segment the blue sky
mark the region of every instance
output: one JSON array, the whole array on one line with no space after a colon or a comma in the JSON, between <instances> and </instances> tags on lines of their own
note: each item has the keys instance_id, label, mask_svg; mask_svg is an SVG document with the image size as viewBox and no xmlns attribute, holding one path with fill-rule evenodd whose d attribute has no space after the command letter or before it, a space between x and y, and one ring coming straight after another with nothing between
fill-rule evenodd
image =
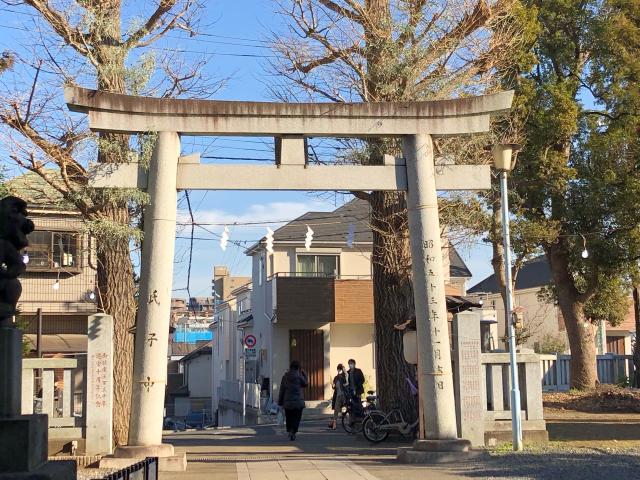
<instances>
[{"instance_id":1,"label":"blue sky","mask_svg":"<svg viewBox=\"0 0 640 480\"><path fill-rule=\"evenodd\" d=\"M165 40L157 47L182 49L186 58L206 58L205 72L214 78L227 78L225 86L213 98L228 100L273 100L265 86L269 79L264 70L270 53L264 42L269 33L283 28L282 19L276 14L277 4L271 0L220 0L207 2L202 17L203 35L190 38L174 37ZM229 224L231 240L244 241L256 240L264 235L266 226L250 227L242 226L232 227L234 222L268 221L292 219L309 210L320 211L332 210L349 197L324 194L297 192L249 192L191 191L190 198L196 223ZM230 243L226 251L222 251L217 241L196 240L194 244L190 284L191 296L210 295L212 269L214 265L229 265L233 274L246 275L250 273L250 263L242 248ZM183 140L183 152L200 151L212 156L264 158L270 156L270 145L263 139L210 139L190 137ZM19 30L32 21L30 16L0 9L0 49L24 50L29 43L31 32ZM174 282L175 296L186 297L189 245L189 240L181 238L189 236L189 227L181 227L177 233ZM476 243L474 247L460 252L474 275L470 286L491 273L490 248ZM188 220L185 200L181 199L179 220ZM213 239L214 235L196 227L195 237ZM216 234L222 233L223 225L210 225L205 227ZM27 8L16 8L17 11L30 12Z\"/></svg>"}]
</instances>

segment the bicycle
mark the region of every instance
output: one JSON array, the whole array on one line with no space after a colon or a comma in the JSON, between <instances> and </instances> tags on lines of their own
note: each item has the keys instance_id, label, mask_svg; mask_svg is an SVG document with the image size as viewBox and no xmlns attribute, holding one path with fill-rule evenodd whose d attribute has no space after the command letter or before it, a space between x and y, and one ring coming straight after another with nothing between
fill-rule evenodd
<instances>
[{"instance_id":1,"label":"bicycle","mask_svg":"<svg viewBox=\"0 0 640 480\"><path fill-rule=\"evenodd\" d=\"M378 443L387 439L390 432L395 431L399 432L402 436L407 436L411 435L415 437L419 424L419 418L409 424L403 417L402 412L397 408L386 414L380 411L371 412L364 420L362 430L364 437L369 441L373 443Z\"/></svg>"},{"instance_id":2,"label":"bicycle","mask_svg":"<svg viewBox=\"0 0 640 480\"><path fill-rule=\"evenodd\" d=\"M375 411L377 407L376 405L377 397L373 391L369 391L368 390L364 408L355 396L351 396L347 401L345 406L342 407L342 417L341 421L343 429L350 434L360 433L362 430L364 419L370 414Z\"/></svg>"},{"instance_id":3,"label":"bicycle","mask_svg":"<svg viewBox=\"0 0 640 480\"><path fill-rule=\"evenodd\" d=\"M405 436L411 435L415 437L419 426L419 418L410 423L405 420L400 409L395 408L386 414L379 410L372 411L363 419L362 430L363 434L367 440L373 443L378 443L387 439L391 431L396 431ZM416 397L418 396L418 387L408 378L406 378L411 394Z\"/></svg>"}]
</instances>

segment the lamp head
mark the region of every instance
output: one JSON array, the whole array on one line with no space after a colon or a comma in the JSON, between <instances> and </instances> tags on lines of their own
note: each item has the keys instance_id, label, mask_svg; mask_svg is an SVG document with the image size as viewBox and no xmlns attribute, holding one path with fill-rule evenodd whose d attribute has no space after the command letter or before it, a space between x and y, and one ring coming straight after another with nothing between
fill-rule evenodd
<instances>
[{"instance_id":1,"label":"lamp head","mask_svg":"<svg viewBox=\"0 0 640 480\"><path fill-rule=\"evenodd\" d=\"M515 166L517 153L520 149L520 144L494 144L486 148L491 150L494 162L494 168L499 171L511 171Z\"/></svg>"}]
</instances>

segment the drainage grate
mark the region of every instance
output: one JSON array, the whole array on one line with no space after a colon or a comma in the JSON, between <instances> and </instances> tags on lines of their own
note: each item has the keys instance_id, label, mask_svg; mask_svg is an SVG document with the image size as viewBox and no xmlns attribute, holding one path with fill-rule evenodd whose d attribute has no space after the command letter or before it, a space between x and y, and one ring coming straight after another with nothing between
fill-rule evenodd
<instances>
[{"instance_id":1,"label":"drainage grate","mask_svg":"<svg viewBox=\"0 0 640 480\"><path fill-rule=\"evenodd\" d=\"M281 461L312 458L318 460L322 460L326 459L347 461L355 459L362 460L379 460L386 457L395 458L395 455L343 455L321 454L304 454L306 453L291 454L281 453L276 455L233 455L209 455L187 454L187 458L188 462L204 463L227 462L245 462L268 461Z\"/></svg>"},{"instance_id":2,"label":"drainage grate","mask_svg":"<svg viewBox=\"0 0 640 480\"><path fill-rule=\"evenodd\" d=\"M238 462L261 461L276 461L285 458L283 455L254 455L248 456L244 455L208 455L204 456L192 455L188 455L187 458L188 462L212 463L217 462Z\"/></svg>"}]
</instances>

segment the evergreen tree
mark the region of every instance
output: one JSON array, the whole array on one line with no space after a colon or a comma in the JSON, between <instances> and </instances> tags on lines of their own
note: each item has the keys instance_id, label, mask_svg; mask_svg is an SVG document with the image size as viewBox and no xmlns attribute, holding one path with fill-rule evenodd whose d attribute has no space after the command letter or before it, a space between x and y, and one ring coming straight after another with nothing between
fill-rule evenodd
<instances>
[{"instance_id":1,"label":"evergreen tree","mask_svg":"<svg viewBox=\"0 0 640 480\"><path fill-rule=\"evenodd\" d=\"M527 0L525 4L535 12L541 28L535 48L537 62L532 70L524 74L519 101L526 105L524 132L526 140L513 176L515 193L518 197L518 213L546 234L539 242L547 256L551 268L554 292L567 329L572 357L571 368L571 387L580 389L591 388L596 384L595 341L595 323L606 320L613 324L622 320L627 309L621 307L629 294L629 279L636 268L640 250L640 165L638 161L637 79L638 63L637 2L618 1L548 0ZM582 257L586 245L588 258Z\"/></svg>"}]
</instances>

